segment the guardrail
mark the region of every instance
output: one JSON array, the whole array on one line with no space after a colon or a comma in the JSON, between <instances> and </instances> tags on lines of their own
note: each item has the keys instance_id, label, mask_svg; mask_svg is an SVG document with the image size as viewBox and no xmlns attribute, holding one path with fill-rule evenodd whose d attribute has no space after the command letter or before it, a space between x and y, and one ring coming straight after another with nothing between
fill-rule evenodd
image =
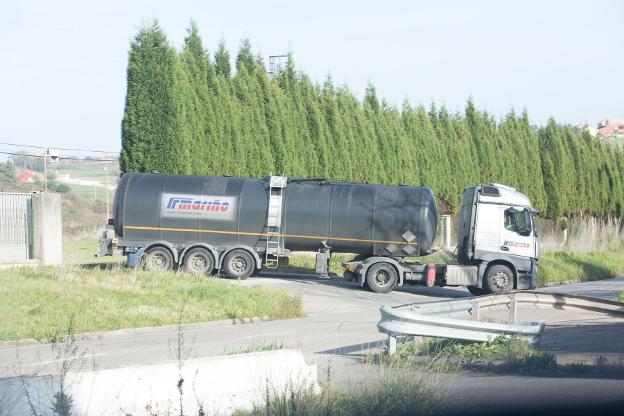
<instances>
[{"instance_id":1,"label":"guardrail","mask_svg":"<svg viewBox=\"0 0 624 416\"><path fill-rule=\"evenodd\" d=\"M382 316L377 326L380 332L388 334L388 353L393 354L396 350L397 336L423 336L452 338L471 341L488 341L500 336L514 336L532 343L537 343L544 328L544 323L518 321L518 305L541 306L548 306L559 309L580 309L609 314L624 315L624 304L618 302L603 300L582 296L533 291L519 291L501 295L489 295L465 299L438 301L419 304L411 304L394 307L383 305L380 310ZM480 320L483 309L506 307L509 311L508 323L484 322ZM460 314L467 315L469 319L460 319L455 316Z\"/></svg>"}]
</instances>

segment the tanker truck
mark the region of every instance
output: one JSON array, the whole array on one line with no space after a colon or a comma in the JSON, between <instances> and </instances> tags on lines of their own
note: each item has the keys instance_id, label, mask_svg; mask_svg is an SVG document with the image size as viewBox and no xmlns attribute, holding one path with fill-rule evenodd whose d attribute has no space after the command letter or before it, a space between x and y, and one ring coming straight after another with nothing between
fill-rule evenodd
<instances>
[{"instance_id":1,"label":"tanker truck","mask_svg":"<svg viewBox=\"0 0 624 416\"><path fill-rule=\"evenodd\" d=\"M540 244L533 225L533 215L538 213L525 195L510 187L498 184L483 184L464 189L462 197L457 247L457 264L432 264L412 260L432 253L438 220L435 197L431 189L420 186L393 186L331 181L317 178L289 178L282 176L254 179L226 176L192 176L161 174L126 173L121 178L114 197L113 214L100 240L100 256L118 253L127 256L127 264L132 267L141 266L154 272L180 268L195 274L224 274L232 278L244 279L264 268L278 268L281 260L298 251L316 252L316 272L326 277L331 253L351 253L355 258L343 263L345 278L375 292L385 293L405 284L418 284L430 286L466 286L473 294L502 293L515 289L535 288Z\"/></svg>"}]
</instances>

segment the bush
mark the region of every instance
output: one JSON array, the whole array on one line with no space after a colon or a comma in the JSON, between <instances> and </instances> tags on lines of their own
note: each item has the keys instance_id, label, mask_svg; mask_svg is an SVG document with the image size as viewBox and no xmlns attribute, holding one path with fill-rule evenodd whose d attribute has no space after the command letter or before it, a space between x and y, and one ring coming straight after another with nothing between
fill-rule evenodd
<instances>
[{"instance_id":1,"label":"bush","mask_svg":"<svg viewBox=\"0 0 624 416\"><path fill-rule=\"evenodd\" d=\"M62 183L60 184L58 184L55 189L55 192L62 193L66 193L71 192L71 188L67 185Z\"/></svg>"}]
</instances>

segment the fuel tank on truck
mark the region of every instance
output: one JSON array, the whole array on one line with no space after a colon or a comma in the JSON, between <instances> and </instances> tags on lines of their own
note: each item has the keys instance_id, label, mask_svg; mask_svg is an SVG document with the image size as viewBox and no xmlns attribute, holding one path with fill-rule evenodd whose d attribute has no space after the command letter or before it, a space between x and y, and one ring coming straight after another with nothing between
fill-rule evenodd
<instances>
[{"instance_id":1,"label":"fuel tank on truck","mask_svg":"<svg viewBox=\"0 0 624 416\"><path fill-rule=\"evenodd\" d=\"M335 252L403 257L429 254L435 236L438 220L435 199L431 190L425 187L375 185L328 181L319 179L290 179L283 191L282 222L280 229L285 249L293 251L315 251L323 247L323 240ZM192 176L157 174L127 173L122 176L115 194L113 211L115 231L125 246L140 246L160 239L178 245L186 245L193 242L206 242L218 247L241 245L252 247L261 252L265 250L267 233L267 216L269 196L269 180L219 176Z\"/></svg>"}]
</instances>

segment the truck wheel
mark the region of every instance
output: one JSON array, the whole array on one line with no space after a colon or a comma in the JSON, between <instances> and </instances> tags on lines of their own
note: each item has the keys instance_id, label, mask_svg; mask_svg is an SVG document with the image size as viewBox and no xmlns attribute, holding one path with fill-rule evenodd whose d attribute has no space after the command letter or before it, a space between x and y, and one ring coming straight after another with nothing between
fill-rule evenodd
<instances>
[{"instance_id":1,"label":"truck wheel","mask_svg":"<svg viewBox=\"0 0 624 416\"><path fill-rule=\"evenodd\" d=\"M183 265L185 270L190 273L200 275L207 275L211 274L214 268L214 260L212 254L207 250L203 248L193 248L185 256Z\"/></svg>"},{"instance_id":2,"label":"truck wheel","mask_svg":"<svg viewBox=\"0 0 624 416\"><path fill-rule=\"evenodd\" d=\"M255 266L255 262L251 254L244 250L240 249L236 249L227 254L224 260L224 269L229 277L243 280L250 276L254 272Z\"/></svg>"},{"instance_id":3,"label":"truck wheel","mask_svg":"<svg viewBox=\"0 0 624 416\"><path fill-rule=\"evenodd\" d=\"M496 294L507 293L513 289L514 283L514 275L512 271L509 267L502 265L495 265L488 267L485 278L483 282L484 289L489 293Z\"/></svg>"},{"instance_id":4,"label":"truck wheel","mask_svg":"<svg viewBox=\"0 0 624 416\"><path fill-rule=\"evenodd\" d=\"M477 286L467 286L468 291L473 295L475 296L479 296L483 295L487 293L485 289L476 287Z\"/></svg>"},{"instance_id":5,"label":"truck wheel","mask_svg":"<svg viewBox=\"0 0 624 416\"><path fill-rule=\"evenodd\" d=\"M389 293L396 285L398 278L396 270L393 266L388 263L376 263L369 268L366 274L366 281L368 288L377 293Z\"/></svg>"},{"instance_id":6,"label":"truck wheel","mask_svg":"<svg viewBox=\"0 0 624 416\"><path fill-rule=\"evenodd\" d=\"M161 246L157 246L147 250L143 257L143 266L146 270L151 271L161 272L168 271L172 269L174 264L173 256L169 249Z\"/></svg>"}]
</instances>

